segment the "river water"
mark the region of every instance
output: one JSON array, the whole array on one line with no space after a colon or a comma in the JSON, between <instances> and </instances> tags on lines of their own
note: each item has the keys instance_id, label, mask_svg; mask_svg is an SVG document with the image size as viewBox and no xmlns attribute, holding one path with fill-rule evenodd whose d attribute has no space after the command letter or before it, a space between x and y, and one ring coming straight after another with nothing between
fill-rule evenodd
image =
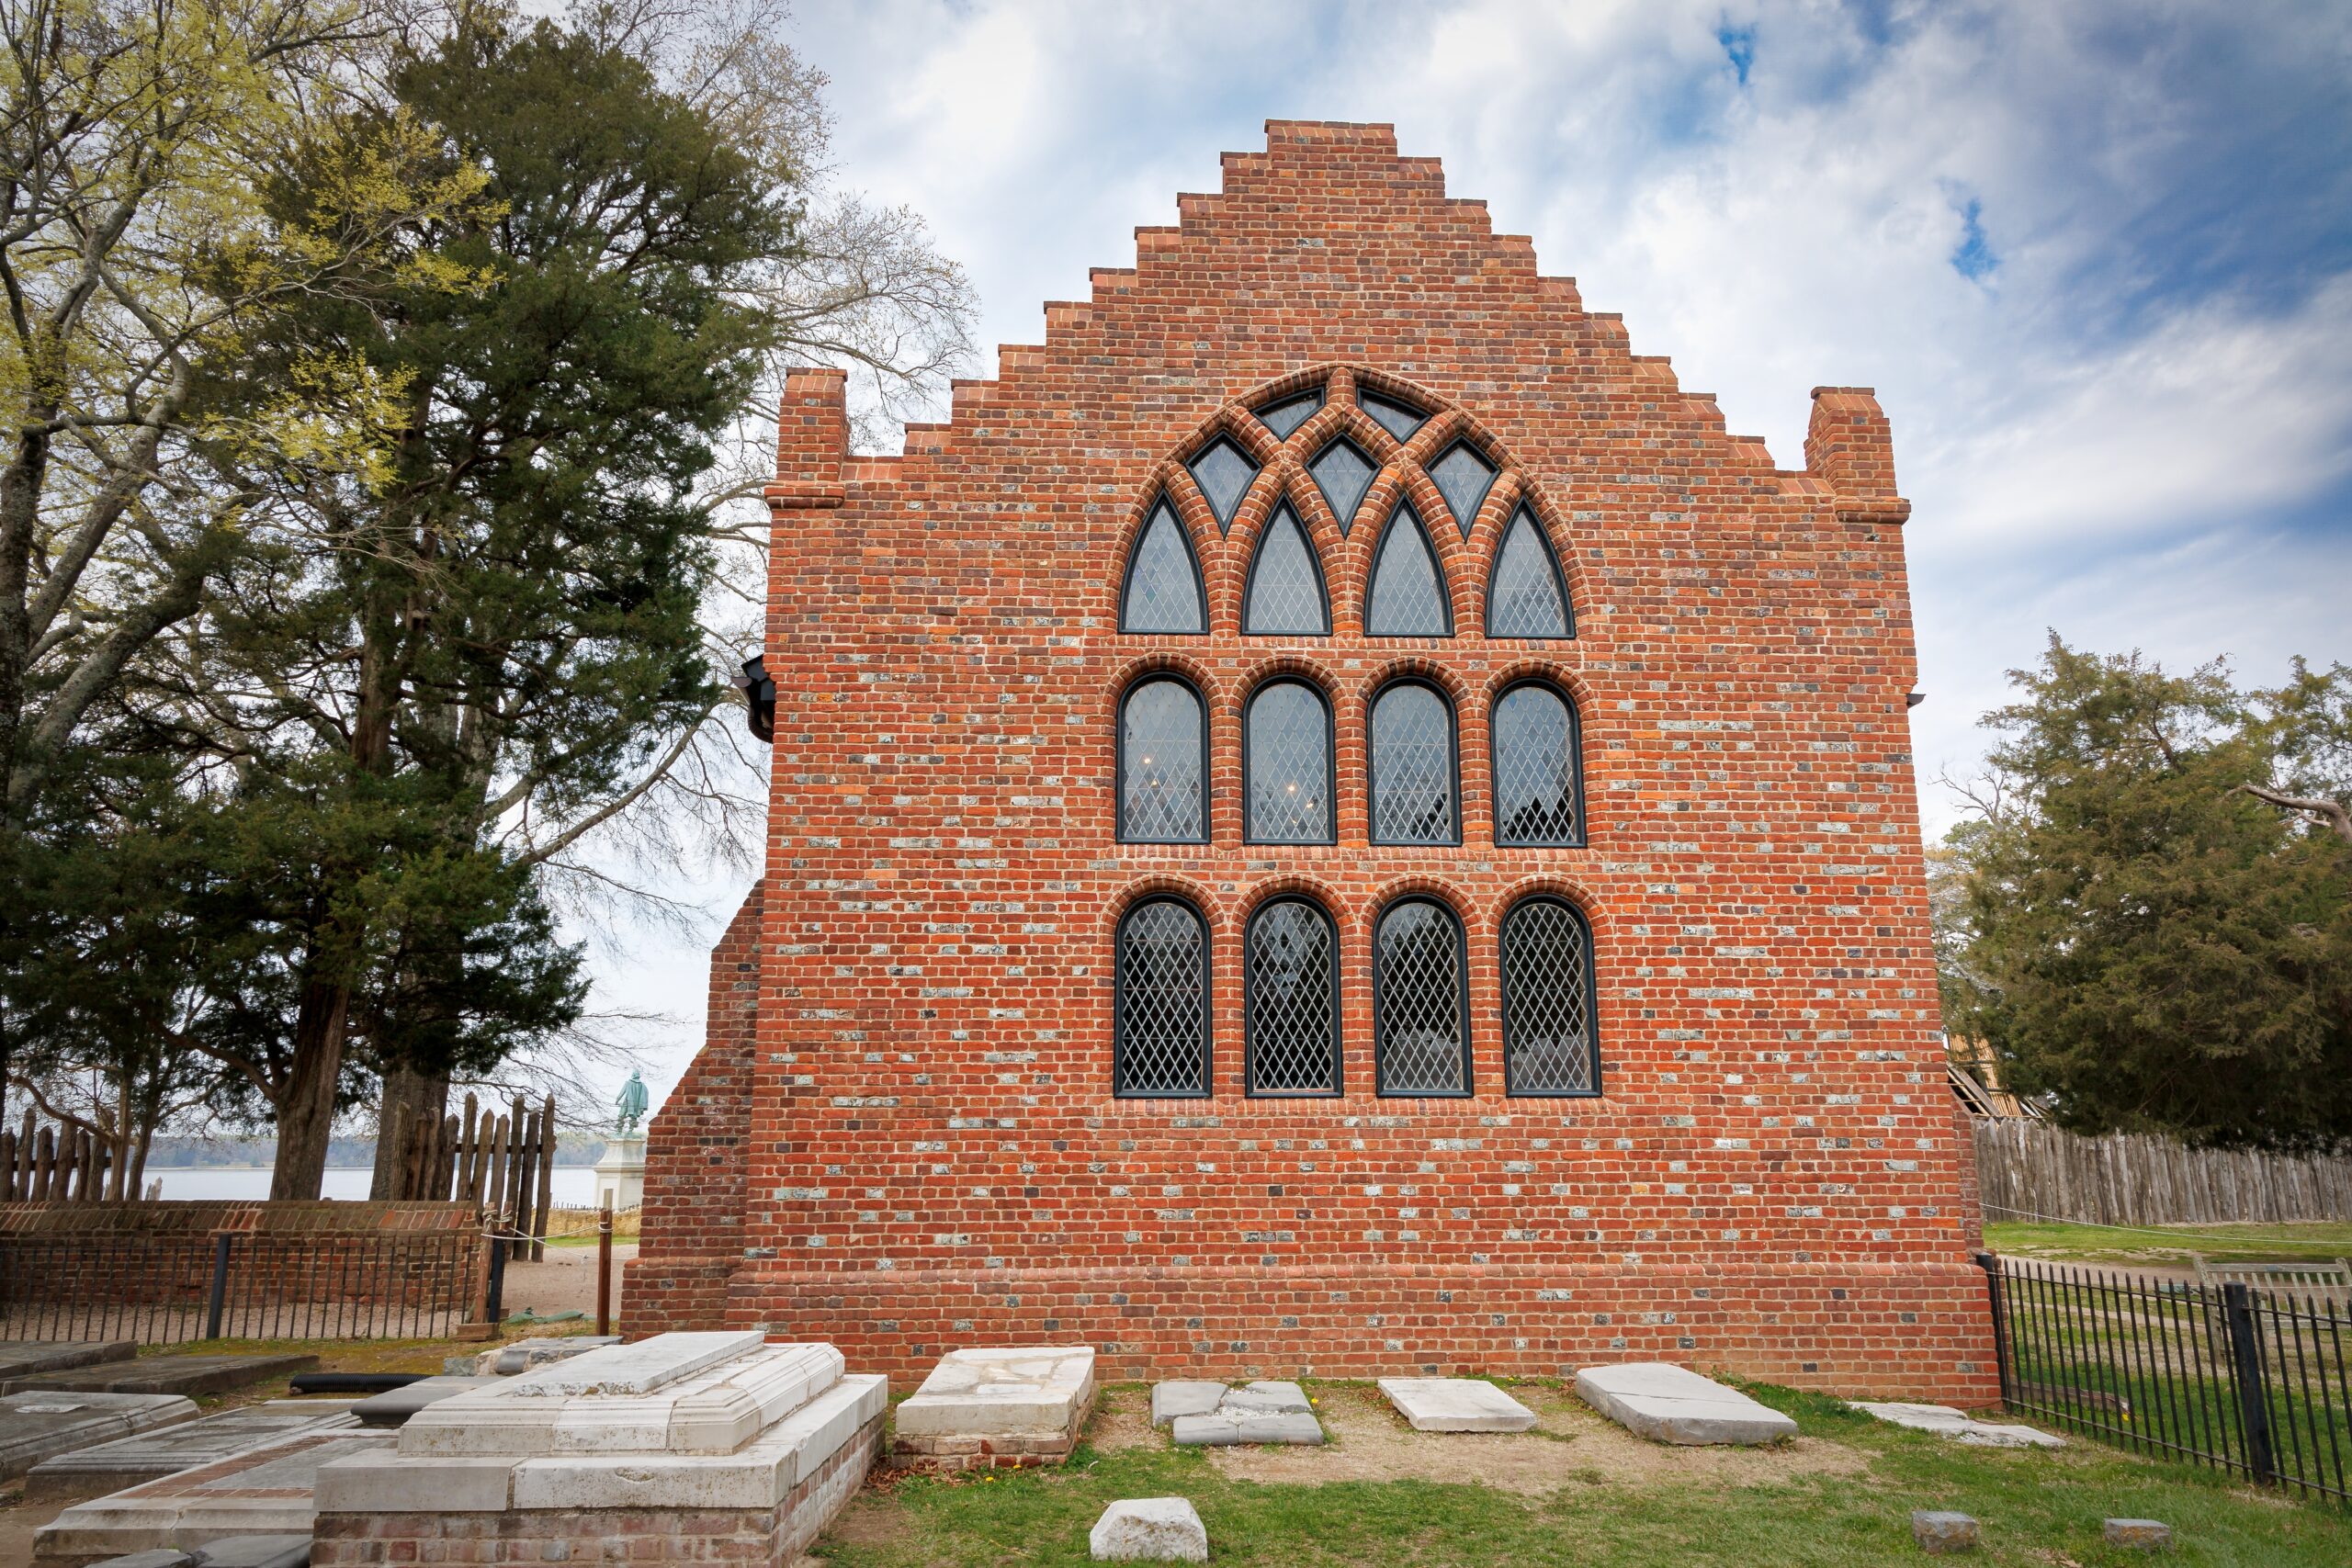
<instances>
[{"instance_id":1,"label":"river water","mask_svg":"<svg viewBox=\"0 0 2352 1568\"><path fill-rule=\"evenodd\" d=\"M159 1169L149 1168L147 1181L161 1180L164 1200L263 1200L268 1197L270 1172L266 1168L216 1167ZM557 1166L552 1172L553 1201L558 1207L593 1208L594 1198L594 1171L588 1166ZM372 1175L368 1168L330 1168L324 1174L322 1195L330 1200L366 1200Z\"/></svg>"}]
</instances>

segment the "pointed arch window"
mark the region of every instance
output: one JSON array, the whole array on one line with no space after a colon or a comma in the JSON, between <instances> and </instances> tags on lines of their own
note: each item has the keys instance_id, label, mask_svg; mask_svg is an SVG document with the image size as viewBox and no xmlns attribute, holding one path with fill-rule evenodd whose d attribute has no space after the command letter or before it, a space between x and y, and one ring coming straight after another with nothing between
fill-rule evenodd
<instances>
[{"instance_id":1,"label":"pointed arch window","mask_svg":"<svg viewBox=\"0 0 2352 1568\"><path fill-rule=\"evenodd\" d=\"M1408 442L1429 416L1420 410L1396 399L1367 392L1360 396L1359 402L1363 412L1399 443Z\"/></svg>"},{"instance_id":2,"label":"pointed arch window","mask_svg":"<svg viewBox=\"0 0 2352 1568\"><path fill-rule=\"evenodd\" d=\"M1204 634L1207 628L1204 580L1189 537L1172 506L1164 498L1157 503L1130 558L1121 601L1120 631L1133 634Z\"/></svg>"},{"instance_id":3,"label":"pointed arch window","mask_svg":"<svg viewBox=\"0 0 2352 1568\"><path fill-rule=\"evenodd\" d=\"M1257 418L1279 440L1285 440L1323 407L1324 392L1320 387L1273 401L1254 410Z\"/></svg>"},{"instance_id":4,"label":"pointed arch window","mask_svg":"<svg viewBox=\"0 0 2352 1568\"><path fill-rule=\"evenodd\" d=\"M1247 1092L1253 1096L1330 1097L1341 1094L1340 1017L1337 931L1329 914L1312 899L1283 896L1262 905L1250 918L1245 940Z\"/></svg>"},{"instance_id":5,"label":"pointed arch window","mask_svg":"<svg viewBox=\"0 0 2352 1568\"><path fill-rule=\"evenodd\" d=\"M1322 693L1308 682L1279 677L1259 686L1249 701L1244 724L1245 840L1250 843L1327 844L1335 842L1335 780L1331 711Z\"/></svg>"},{"instance_id":6,"label":"pointed arch window","mask_svg":"<svg viewBox=\"0 0 2352 1568\"><path fill-rule=\"evenodd\" d=\"M1479 509L1495 479L1498 470L1466 442L1455 441L1428 470L1466 540L1469 536Z\"/></svg>"},{"instance_id":7,"label":"pointed arch window","mask_svg":"<svg viewBox=\"0 0 2352 1568\"><path fill-rule=\"evenodd\" d=\"M1494 705L1490 727L1495 840L1498 846L1581 846L1585 841L1577 719L1573 704L1565 693L1547 682L1532 679L1506 687Z\"/></svg>"},{"instance_id":8,"label":"pointed arch window","mask_svg":"<svg viewBox=\"0 0 2352 1568\"><path fill-rule=\"evenodd\" d=\"M1463 1097L1472 1092L1469 1021L1465 984L1466 953L1462 924L1452 909L1427 897L1399 898L1384 910L1375 925L1374 989L1377 1092L1383 1096Z\"/></svg>"},{"instance_id":9,"label":"pointed arch window","mask_svg":"<svg viewBox=\"0 0 2352 1568\"><path fill-rule=\"evenodd\" d=\"M1285 635L1327 636L1331 632L1329 602L1318 558L1295 511L1286 501L1277 507L1259 541L1253 558L1245 597L1241 629L1245 635Z\"/></svg>"},{"instance_id":10,"label":"pointed arch window","mask_svg":"<svg viewBox=\"0 0 2352 1568\"><path fill-rule=\"evenodd\" d=\"M1365 632L1371 637L1450 637L1453 634L1450 602L1440 559L1421 521L1409 504L1399 504L1388 522L1375 553L1365 613Z\"/></svg>"},{"instance_id":11,"label":"pointed arch window","mask_svg":"<svg viewBox=\"0 0 2352 1568\"><path fill-rule=\"evenodd\" d=\"M1259 467L1229 437L1220 436L1192 459L1187 466L1216 518L1221 533L1228 531L1239 502L1259 472Z\"/></svg>"},{"instance_id":12,"label":"pointed arch window","mask_svg":"<svg viewBox=\"0 0 2352 1568\"><path fill-rule=\"evenodd\" d=\"M1156 896L1138 902L1120 919L1115 937L1114 1094L1127 1098L1202 1098L1211 1093L1210 945L1205 922L1193 904L1173 896Z\"/></svg>"},{"instance_id":13,"label":"pointed arch window","mask_svg":"<svg viewBox=\"0 0 2352 1568\"><path fill-rule=\"evenodd\" d=\"M1374 699L1369 721L1370 837L1374 844L1458 844L1460 840L1458 768L1453 708L1435 686L1419 680L1401 680L1385 686Z\"/></svg>"},{"instance_id":14,"label":"pointed arch window","mask_svg":"<svg viewBox=\"0 0 2352 1568\"><path fill-rule=\"evenodd\" d=\"M1131 686L1121 703L1116 774L1118 840L1132 843L1207 843L1207 739L1204 705L1191 682L1170 673L1149 676Z\"/></svg>"},{"instance_id":15,"label":"pointed arch window","mask_svg":"<svg viewBox=\"0 0 2352 1568\"><path fill-rule=\"evenodd\" d=\"M1542 525L1526 506L1515 510L1490 572L1486 614L1486 634L1491 637L1565 638L1573 635L1568 598L1561 568Z\"/></svg>"},{"instance_id":16,"label":"pointed arch window","mask_svg":"<svg viewBox=\"0 0 2352 1568\"><path fill-rule=\"evenodd\" d=\"M1352 441L1342 435L1327 445L1309 465L1310 472L1339 523L1343 538L1350 532L1355 514L1377 473L1377 465Z\"/></svg>"},{"instance_id":17,"label":"pointed arch window","mask_svg":"<svg viewBox=\"0 0 2352 1568\"><path fill-rule=\"evenodd\" d=\"M1511 1096L1594 1096L1601 1091L1593 980L1594 968L1590 929L1582 915L1563 899L1538 894L1519 901L1506 916L1500 930L1499 951L1502 990L1506 1090Z\"/></svg>"}]
</instances>

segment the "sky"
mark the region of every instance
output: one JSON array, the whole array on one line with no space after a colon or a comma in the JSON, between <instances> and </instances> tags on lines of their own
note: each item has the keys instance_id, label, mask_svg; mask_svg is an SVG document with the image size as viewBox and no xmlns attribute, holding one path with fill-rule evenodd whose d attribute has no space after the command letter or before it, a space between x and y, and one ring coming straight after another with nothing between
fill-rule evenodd
<instances>
[{"instance_id":1,"label":"sky","mask_svg":"<svg viewBox=\"0 0 2352 1568\"><path fill-rule=\"evenodd\" d=\"M2352 662L2352 6L2085 0L2010 4L1454 4L803 0L792 40L830 78L837 181L921 214L978 290L980 376L994 374L995 344L1042 342L1044 300L1086 298L1089 267L1133 265L1135 227L1175 223L1177 192L1218 189L1221 152L1261 149L1269 118L1393 122L1404 154L1442 158L1450 194L1486 199L1498 231L1532 234L1542 272L1576 277L1588 310L1621 312L1636 353L1668 355L1685 389L1715 393L1732 432L1764 436L1780 466L1798 468L1814 385L1873 385L1893 423L1926 700L1912 715L1928 834L1958 817L1939 773L1968 774L1988 744L1978 722L2054 630L2075 645L2188 666L2224 655L2250 683L2282 680L2291 655ZM650 936L594 958L606 997L667 1017L636 1035L657 1104L699 1043L707 942L749 875L682 886L715 918L702 941Z\"/></svg>"}]
</instances>

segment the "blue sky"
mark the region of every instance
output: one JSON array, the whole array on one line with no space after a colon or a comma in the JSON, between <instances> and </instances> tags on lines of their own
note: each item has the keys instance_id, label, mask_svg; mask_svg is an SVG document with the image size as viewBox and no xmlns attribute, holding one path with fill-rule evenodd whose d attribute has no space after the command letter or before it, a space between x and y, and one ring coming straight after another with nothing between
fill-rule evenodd
<instances>
[{"instance_id":1,"label":"blue sky","mask_svg":"<svg viewBox=\"0 0 2352 1568\"><path fill-rule=\"evenodd\" d=\"M1532 234L1543 271L1576 276L1589 309L1622 311L1636 352L1669 355L1685 389L1716 392L1733 431L1763 435L1782 466L1800 467L1810 387L1870 383L1894 420L1927 704L1913 714L1930 831L1953 818L1935 773L1968 771L1984 746L1975 722L2053 627L2075 643L2188 665L2227 653L2247 679L2278 679L2290 654L2352 660L2352 7L2338 4L1163 4L806 0L794 41L831 78L839 183L921 211L979 289L984 376L999 344L1040 341L1044 300L1085 297L1089 266L1133 265L1135 226L1173 223L1176 192L1216 189L1221 151L1259 148L1270 117L1393 121L1404 152L1442 158L1453 194L1486 198L1498 231ZM682 1069L701 1010L701 957L684 948L619 988L680 1020L646 1064L657 1093Z\"/></svg>"}]
</instances>

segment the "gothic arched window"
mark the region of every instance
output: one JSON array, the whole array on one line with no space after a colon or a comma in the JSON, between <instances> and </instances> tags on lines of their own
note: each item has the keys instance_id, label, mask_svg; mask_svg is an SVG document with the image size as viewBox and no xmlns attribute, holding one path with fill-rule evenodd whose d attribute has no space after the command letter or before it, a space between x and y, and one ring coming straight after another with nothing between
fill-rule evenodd
<instances>
[{"instance_id":1,"label":"gothic arched window","mask_svg":"<svg viewBox=\"0 0 2352 1568\"><path fill-rule=\"evenodd\" d=\"M1465 441L1455 441L1428 469L1465 539L1469 536L1479 508L1497 476L1497 469Z\"/></svg>"},{"instance_id":2,"label":"gothic arched window","mask_svg":"<svg viewBox=\"0 0 2352 1568\"><path fill-rule=\"evenodd\" d=\"M1495 841L1501 846L1577 847L1585 843L1577 716L1567 695L1545 681L1525 681L1508 687L1495 703L1490 721Z\"/></svg>"},{"instance_id":3,"label":"gothic arched window","mask_svg":"<svg viewBox=\"0 0 2352 1568\"><path fill-rule=\"evenodd\" d=\"M1117 836L1125 843L1207 843L1207 739L1204 705L1191 682L1172 674L1155 674L1138 682L1129 689L1121 702L1116 773Z\"/></svg>"},{"instance_id":4,"label":"gothic arched window","mask_svg":"<svg viewBox=\"0 0 2352 1568\"><path fill-rule=\"evenodd\" d=\"M1134 634L1199 634L1207 631L1204 582L1189 537L1171 506L1163 498L1155 507L1131 555L1121 601L1120 631Z\"/></svg>"},{"instance_id":5,"label":"gothic arched window","mask_svg":"<svg viewBox=\"0 0 2352 1568\"><path fill-rule=\"evenodd\" d=\"M1114 1093L1120 1097L1198 1098L1211 1093L1210 968L1207 930L1199 911L1182 898L1157 895L1138 902L1120 919L1115 937Z\"/></svg>"},{"instance_id":6,"label":"gothic arched window","mask_svg":"<svg viewBox=\"0 0 2352 1568\"><path fill-rule=\"evenodd\" d=\"M1450 908L1429 897L1414 896L1399 899L1385 908L1375 927L1374 989L1377 1089L1382 1096L1460 1097L1473 1092L1465 980L1466 954L1462 923Z\"/></svg>"},{"instance_id":7,"label":"gothic arched window","mask_svg":"<svg viewBox=\"0 0 2352 1568\"><path fill-rule=\"evenodd\" d=\"M1439 558L1420 519L1408 504L1399 504L1391 516L1376 549L1364 615L1365 633L1373 637L1452 637L1453 627L1450 601Z\"/></svg>"},{"instance_id":8,"label":"gothic arched window","mask_svg":"<svg viewBox=\"0 0 2352 1568\"><path fill-rule=\"evenodd\" d=\"M1247 456L1229 437L1219 436L1191 459L1187 466L1219 524L1220 533L1228 530L1240 501L1259 471L1259 465Z\"/></svg>"},{"instance_id":9,"label":"gothic arched window","mask_svg":"<svg viewBox=\"0 0 2352 1568\"><path fill-rule=\"evenodd\" d=\"M1309 471L1337 519L1343 537L1350 533L1356 513L1377 473L1377 465L1352 441L1342 435L1331 441L1308 465Z\"/></svg>"},{"instance_id":10,"label":"gothic arched window","mask_svg":"<svg viewBox=\"0 0 2352 1568\"><path fill-rule=\"evenodd\" d=\"M1257 545L1245 595L1241 629L1245 635L1282 635L1329 636L1330 629L1329 603L1319 561L1294 509L1285 502L1276 508Z\"/></svg>"},{"instance_id":11,"label":"gothic arched window","mask_svg":"<svg viewBox=\"0 0 2352 1568\"><path fill-rule=\"evenodd\" d=\"M1402 680L1385 686L1372 702L1369 723L1370 837L1374 844L1452 844L1460 842L1458 771L1453 716L1450 702L1433 686L1419 680Z\"/></svg>"},{"instance_id":12,"label":"gothic arched window","mask_svg":"<svg viewBox=\"0 0 2352 1568\"><path fill-rule=\"evenodd\" d=\"M1324 390L1318 387L1301 393L1293 394L1263 405L1253 411L1257 418L1279 440L1285 440L1324 406Z\"/></svg>"},{"instance_id":13,"label":"gothic arched window","mask_svg":"<svg viewBox=\"0 0 2352 1568\"><path fill-rule=\"evenodd\" d=\"M1499 940L1507 1093L1515 1096L1590 1096L1601 1091L1595 1018L1592 949L1589 927L1582 915L1561 898L1540 894L1519 901L1503 919Z\"/></svg>"},{"instance_id":14,"label":"gothic arched window","mask_svg":"<svg viewBox=\"0 0 2352 1568\"><path fill-rule=\"evenodd\" d=\"M1262 905L1250 918L1245 941L1247 1093L1255 1096L1337 1096L1342 1091L1337 931L1329 914L1310 898L1283 896Z\"/></svg>"},{"instance_id":15,"label":"gothic arched window","mask_svg":"<svg viewBox=\"0 0 2352 1568\"><path fill-rule=\"evenodd\" d=\"M1574 635L1564 576L1543 527L1524 505L1513 513L1489 577L1485 629L1489 637L1566 637Z\"/></svg>"},{"instance_id":16,"label":"gothic arched window","mask_svg":"<svg viewBox=\"0 0 2352 1568\"><path fill-rule=\"evenodd\" d=\"M1331 711L1322 693L1308 682L1280 677L1258 686L1248 703L1244 723L1245 840L1254 843L1328 844L1335 841L1333 798L1335 788Z\"/></svg>"}]
</instances>

